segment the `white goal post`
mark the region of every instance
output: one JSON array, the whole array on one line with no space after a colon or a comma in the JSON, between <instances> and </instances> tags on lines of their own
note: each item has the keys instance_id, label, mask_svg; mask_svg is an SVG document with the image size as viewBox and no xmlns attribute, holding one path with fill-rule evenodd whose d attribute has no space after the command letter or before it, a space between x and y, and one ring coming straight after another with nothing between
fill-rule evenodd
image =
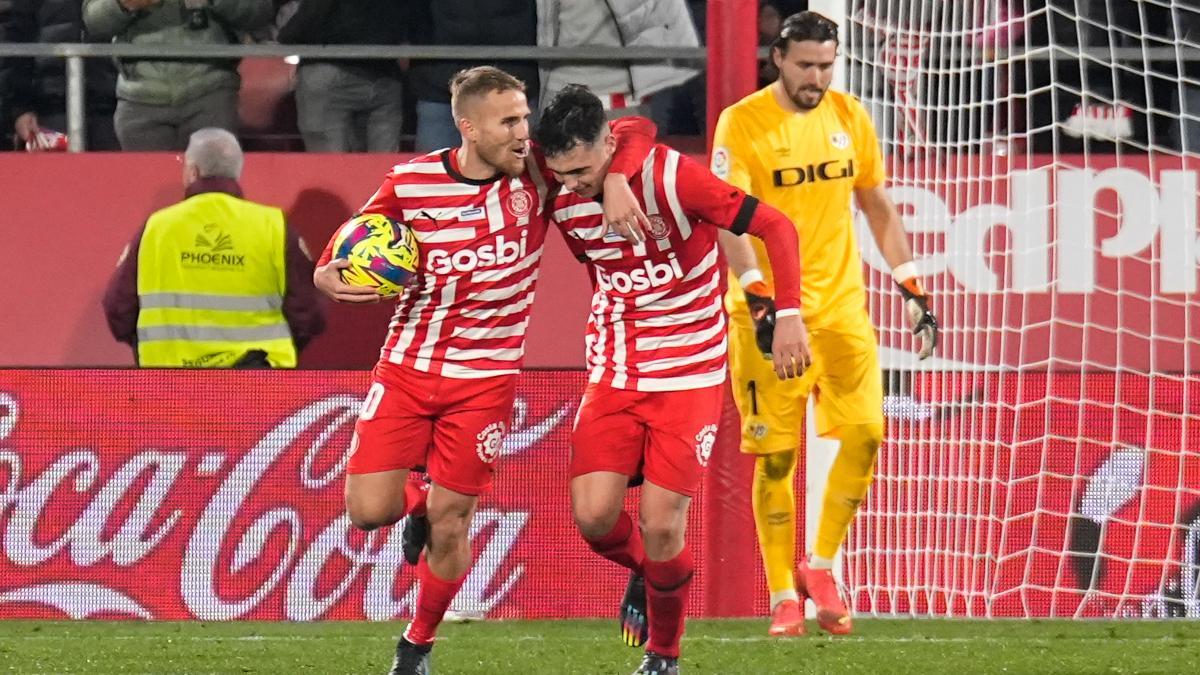
<instances>
[{"instance_id":1,"label":"white goal post","mask_svg":"<svg viewBox=\"0 0 1200 675\"><path fill-rule=\"evenodd\" d=\"M943 329L937 358L917 363L888 271L860 216L858 226L886 378L887 435L873 487L843 550L844 584L859 614L994 617L1078 616L1083 617L1200 616L1196 582L1200 569L1200 302L1197 297L1197 195L1200 185L1200 8L1198 0L853 0L809 3L841 24L846 88L860 97L876 122L890 170L889 191L901 210ZM808 452L807 532L813 532L828 459L827 446L817 444Z\"/></svg>"}]
</instances>

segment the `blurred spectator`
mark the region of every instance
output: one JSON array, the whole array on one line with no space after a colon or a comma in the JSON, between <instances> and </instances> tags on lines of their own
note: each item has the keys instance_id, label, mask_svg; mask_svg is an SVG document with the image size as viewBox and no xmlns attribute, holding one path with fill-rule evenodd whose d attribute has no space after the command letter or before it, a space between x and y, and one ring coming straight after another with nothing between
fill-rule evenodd
<instances>
[{"instance_id":1,"label":"blurred spectator","mask_svg":"<svg viewBox=\"0 0 1200 675\"><path fill-rule=\"evenodd\" d=\"M627 47L698 47L700 42L685 0L608 0L604 2L589 0L542 0L538 5L538 44L542 46L578 47L586 46ZM543 76L542 99L544 103L567 84L582 83L600 97L610 118L632 115L651 116L648 104L652 95L686 82L700 72L694 68L675 65L669 62L635 62L577 63L558 61L542 62Z\"/></svg>"},{"instance_id":2,"label":"blurred spectator","mask_svg":"<svg viewBox=\"0 0 1200 675\"><path fill-rule=\"evenodd\" d=\"M138 364L144 367L246 368L259 367L294 368L298 353L312 338L323 331L325 325L312 281L313 266L302 241L287 227L282 210L245 200L238 182L243 166L243 154L235 137L225 129L209 128L192 133L184 159L183 179L185 200L152 214L123 253L102 301L113 337L134 347Z\"/></svg>"},{"instance_id":3,"label":"blurred spectator","mask_svg":"<svg viewBox=\"0 0 1200 675\"><path fill-rule=\"evenodd\" d=\"M538 18L537 5L547 0L493 0L486 2L471 0L415 0L410 35L411 42L419 44L486 46L492 45L533 46L538 44ZM485 64L477 61L420 59L412 61L409 74L417 102L416 151L423 152L460 145L461 137L450 110L449 82L453 74L463 69ZM539 91L539 74L537 61L493 61L486 64L499 66L525 83L530 108L536 111ZM604 7L604 3L585 0L589 4Z\"/></svg>"},{"instance_id":4,"label":"blurred spectator","mask_svg":"<svg viewBox=\"0 0 1200 675\"><path fill-rule=\"evenodd\" d=\"M1007 50L1022 38L1022 4L1009 0L975 4L967 10L953 3L927 3L922 0L896 0L884 8L878 3L855 0L849 22L848 51L852 64L847 70L850 91L859 96L872 118L886 155L910 158L940 153L1008 152L1007 145L996 141L1006 135L1010 116L1007 85L1011 60L995 56L998 49Z\"/></svg>"},{"instance_id":5,"label":"blurred spectator","mask_svg":"<svg viewBox=\"0 0 1200 675\"><path fill-rule=\"evenodd\" d=\"M1035 10L1044 5L1051 10L1045 18L1030 19L1031 46L1054 44L1060 55L1053 68L1044 62L1029 67L1029 123L1036 152L1124 151L1181 150L1188 130L1180 116L1191 105L1200 106L1199 63L1169 57L1155 62L1143 48L1175 50L1195 45L1200 36L1198 0L1174 0L1170 4L1113 2L1102 0L1037 0L1030 5L1030 17L1039 15ZM1188 144L1195 153L1200 139ZM1112 48L1126 53L1110 54Z\"/></svg>"},{"instance_id":6,"label":"blurred spectator","mask_svg":"<svg viewBox=\"0 0 1200 675\"><path fill-rule=\"evenodd\" d=\"M1134 129L1134 107L1145 106L1144 90L1147 84L1143 74L1135 79L1122 77L1111 65L1116 61L1110 56L1081 58L1078 69L1083 92L1071 113L1062 123L1062 131L1070 137L1112 142L1133 139L1140 143L1148 142L1148 120L1140 115L1137 121L1138 134ZM1056 31L1054 37L1083 52L1091 48L1105 49L1140 46L1139 37L1142 33L1140 8L1131 3L1110 3L1106 0L1085 0L1072 3L1077 14L1073 19L1077 30ZM1055 0L1052 5L1063 7L1063 0ZM1069 85L1070 79L1057 84Z\"/></svg>"},{"instance_id":7,"label":"blurred spectator","mask_svg":"<svg viewBox=\"0 0 1200 675\"><path fill-rule=\"evenodd\" d=\"M309 152L396 152L399 148L402 114L402 89L399 63L394 60L332 61L302 60L297 70L296 93L299 129ZM335 0L301 0L297 10L280 29L278 39L283 44L308 44L397 45L406 38L406 13L400 0L358 0L352 3Z\"/></svg>"},{"instance_id":8,"label":"blurred spectator","mask_svg":"<svg viewBox=\"0 0 1200 675\"><path fill-rule=\"evenodd\" d=\"M1180 116L1179 122L1170 126L1171 131L1169 135L1172 146L1186 153L1200 155L1200 60L1193 59L1182 63L1179 94L1171 109ZM1177 45L1195 50L1200 47L1200 0L1176 0L1173 27Z\"/></svg>"},{"instance_id":9,"label":"blurred spectator","mask_svg":"<svg viewBox=\"0 0 1200 675\"><path fill-rule=\"evenodd\" d=\"M281 27L287 24L299 8L300 0L272 0L274 11L274 17L271 22L257 29L247 31L248 40L253 43L279 43L278 36Z\"/></svg>"},{"instance_id":10,"label":"blurred spectator","mask_svg":"<svg viewBox=\"0 0 1200 675\"><path fill-rule=\"evenodd\" d=\"M182 149L193 131L201 128L214 127L237 131L237 94L240 83L236 59L208 60L176 60L126 59L121 62L116 92L118 100L115 115L115 127L122 149L139 151ZM275 15L271 0L84 0L83 15L89 33L98 38L112 38L114 42L148 45L175 44L229 44L238 42L237 31L252 31L269 23Z\"/></svg>"},{"instance_id":11,"label":"blurred spectator","mask_svg":"<svg viewBox=\"0 0 1200 675\"><path fill-rule=\"evenodd\" d=\"M8 104L5 99L8 86L6 69L0 67L0 130L8 128L10 116ZM12 0L0 0L0 44L8 41L8 33L11 20ZM7 144L0 141L0 151L10 150ZM0 66L4 64L5 59L0 58Z\"/></svg>"},{"instance_id":12,"label":"blurred spectator","mask_svg":"<svg viewBox=\"0 0 1200 675\"><path fill-rule=\"evenodd\" d=\"M784 17L790 15L784 13L777 2L773 0L764 0L759 5L758 28L758 47L770 47L780 35ZM759 60L758 83L759 88L766 86L778 78L778 70L774 65L773 60L769 57Z\"/></svg>"},{"instance_id":13,"label":"blurred spectator","mask_svg":"<svg viewBox=\"0 0 1200 675\"><path fill-rule=\"evenodd\" d=\"M0 97L5 100L7 109L5 135L15 135L17 148L34 151L46 149L38 140L52 137L52 131L67 132L65 59L58 57L6 58L0 66L4 73L0 77ZM80 0L13 0L11 16L5 40L9 42L67 43L85 41ZM116 103L114 90L117 76L113 63L109 59L85 58L86 150L119 150L113 126L113 115Z\"/></svg>"}]
</instances>

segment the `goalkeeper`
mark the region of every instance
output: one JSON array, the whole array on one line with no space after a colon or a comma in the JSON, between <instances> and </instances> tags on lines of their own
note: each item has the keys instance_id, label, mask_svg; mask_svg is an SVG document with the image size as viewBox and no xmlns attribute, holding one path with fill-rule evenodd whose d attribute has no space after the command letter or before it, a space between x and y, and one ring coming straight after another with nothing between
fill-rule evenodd
<instances>
[{"instance_id":1,"label":"goalkeeper","mask_svg":"<svg viewBox=\"0 0 1200 675\"><path fill-rule=\"evenodd\" d=\"M724 231L720 239L732 270L726 304L731 317L729 358L735 399L742 419L742 452L756 455L752 505L771 598L771 636L804 634L803 599L813 598L820 628L834 634L850 633L851 621L832 575L833 559L871 482L874 463L883 436L882 383L874 330L867 314L861 257L854 234L850 200L856 196L878 246L893 271L924 358L929 356L937 342L937 326L917 273L898 212L884 191L885 173L876 133L863 107L853 96L829 89L838 48L837 25L814 11L789 16L770 51L779 79L721 112L712 157L712 172L787 214L797 227L801 256L801 314L809 333L813 364L801 379L779 380L769 357L773 311L771 276L760 244ZM810 394L814 400L817 433L841 442L829 477L811 558L794 567L796 504L793 479L803 435L806 404Z\"/></svg>"}]
</instances>

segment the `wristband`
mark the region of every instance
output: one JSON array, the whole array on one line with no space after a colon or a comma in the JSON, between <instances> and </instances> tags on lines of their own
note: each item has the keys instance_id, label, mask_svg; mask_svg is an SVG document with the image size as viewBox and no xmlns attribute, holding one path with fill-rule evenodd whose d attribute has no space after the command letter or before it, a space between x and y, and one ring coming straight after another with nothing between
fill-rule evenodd
<instances>
[{"instance_id":1,"label":"wristband","mask_svg":"<svg viewBox=\"0 0 1200 675\"><path fill-rule=\"evenodd\" d=\"M892 271L892 275L897 284L901 284L919 275L916 263L910 260L895 267Z\"/></svg>"},{"instance_id":2,"label":"wristband","mask_svg":"<svg viewBox=\"0 0 1200 675\"><path fill-rule=\"evenodd\" d=\"M800 308L786 308L784 309L777 309L775 313L776 318L779 318L793 316L800 316Z\"/></svg>"},{"instance_id":3,"label":"wristband","mask_svg":"<svg viewBox=\"0 0 1200 675\"><path fill-rule=\"evenodd\" d=\"M765 282L765 278L760 270L756 268L752 268L742 273L738 278L739 284L743 289L752 283L757 282Z\"/></svg>"}]
</instances>

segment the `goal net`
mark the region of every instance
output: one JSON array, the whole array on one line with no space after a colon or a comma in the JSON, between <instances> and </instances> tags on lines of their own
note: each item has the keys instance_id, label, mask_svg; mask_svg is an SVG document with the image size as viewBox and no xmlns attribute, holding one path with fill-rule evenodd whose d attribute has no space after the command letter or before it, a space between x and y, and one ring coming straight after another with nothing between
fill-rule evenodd
<instances>
[{"instance_id":1,"label":"goal net","mask_svg":"<svg viewBox=\"0 0 1200 675\"><path fill-rule=\"evenodd\" d=\"M985 617L1200 617L1200 302L1197 297L1197 203L1200 145L1200 3L1195 0L974 0L967 2L856 0L848 4L843 29L847 87L861 97L876 122L891 173L890 193L899 206L943 328L937 359L916 362L897 293L860 214L858 223L886 376L888 437L879 457L876 481L845 546L845 582L858 613Z\"/></svg>"}]
</instances>

